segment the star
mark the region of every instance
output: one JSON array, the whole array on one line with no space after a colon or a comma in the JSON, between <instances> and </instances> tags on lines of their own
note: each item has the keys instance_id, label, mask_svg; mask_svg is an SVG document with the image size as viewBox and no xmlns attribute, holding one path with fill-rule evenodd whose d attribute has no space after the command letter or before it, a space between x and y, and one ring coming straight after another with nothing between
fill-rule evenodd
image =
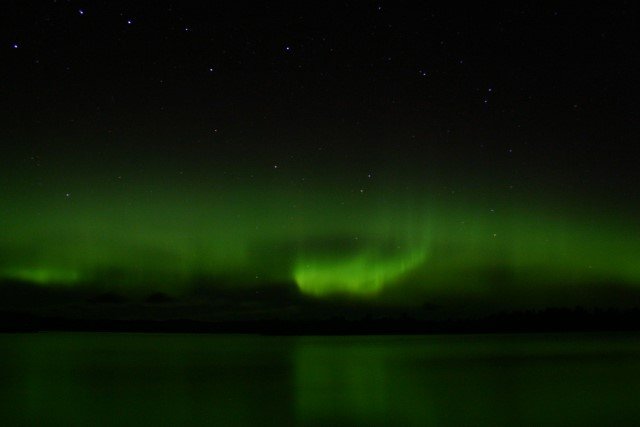
<instances>
[{"instance_id":1,"label":"star","mask_svg":"<svg viewBox=\"0 0 640 427\"><path fill-rule=\"evenodd\" d=\"M83 9L79 9L78 11L80 15L84 15L84 10Z\"/></svg>"}]
</instances>

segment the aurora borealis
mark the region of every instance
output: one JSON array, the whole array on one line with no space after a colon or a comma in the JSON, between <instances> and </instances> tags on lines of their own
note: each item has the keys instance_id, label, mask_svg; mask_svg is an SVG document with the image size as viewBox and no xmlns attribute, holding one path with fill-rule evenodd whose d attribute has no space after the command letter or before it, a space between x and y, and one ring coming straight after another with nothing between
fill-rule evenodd
<instances>
[{"instance_id":1,"label":"aurora borealis","mask_svg":"<svg viewBox=\"0 0 640 427\"><path fill-rule=\"evenodd\" d=\"M636 425L640 414L640 146L640 15L633 1L468 3L376 0L308 1L176 0L4 0L0 16L0 426L220 425L225 426L498 426Z\"/></svg>"},{"instance_id":2,"label":"aurora borealis","mask_svg":"<svg viewBox=\"0 0 640 427\"><path fill-rule=\"evenodd\" d=\"M372 305L410 307L433 303L447 307L518 308L579 305L634 306L640 294L640 203L638 181L637 65L632 54L632 22L622 10L586 9L578 11L547 8L455 11L442 8L412 12L389 4L346 5L336 15L319 5L291 8L263 5L251 10L225 5L215 9L196 4L161 2L152 11L142 5L55 3L46 5L12 5L3 35L3 76L0 175L0 282L54 290L93 290L134 297L160 292L178 301L204 287L213 294L233 288L256 293L288 285L309 300L341 300Z\"/></svg>"},{"instance_id":3,"label":"aurora borealis","mask_svg":"<svg viewBox=\"0 0 640 427\"><path fill-rule=\"evenodd\" d=\"M295 283L301 292L316 297L340 294L364 299L391 298L404 304L420 303L435 295L461 292L479 296L502 292L542 293L557 289L618 283L634 287L640 285L640 270L636 261L640 255L640 244L628 234L634 227L633 218L598 217L598 212L587 213L568 210L550 216L551 204L527 210L526 202L515 200L488 208L480 201L439 200L426 192L418 196L397 195L372 186L363 194L341 196L332 194L329 187L306 194L297 189L267 184L256 188L236 186L226 193L207 192L201 182L195 189L188 186L145 197L145 190L130 189L93 194L76 190L68 199L64 194L35 206L24 207L4 222L9 225L2 241L4 279L20 280L41 286L62 287L101 284L117 292L132 293L158 288L172 295L188 292L191 284L202 279L238 286L258 287L283 282ZM43 209L52 209L48 216L37 215ZM349 206L342 205L341 200L349 200Z\"/></svg>"}]
</instances>

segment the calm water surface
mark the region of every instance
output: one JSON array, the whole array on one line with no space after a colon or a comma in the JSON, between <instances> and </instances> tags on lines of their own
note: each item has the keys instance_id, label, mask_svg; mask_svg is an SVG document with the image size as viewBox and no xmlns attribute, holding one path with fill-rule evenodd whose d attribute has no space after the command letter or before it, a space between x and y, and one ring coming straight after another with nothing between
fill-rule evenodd
<instances>
[{"instance_id":1,"label":"calm water surface","mask_svg":"<svg viewBox=\"0 0 640 427\"><path fill-rule=\"evenodd\" d=\"M219 425L337 426L346 425L442 426L551 425L630 425L640 420L640 336L627 334L318 337L275 337L222 335L40 333L0 335L0 425L6 426Z\"/></svg>"}]
</instances>

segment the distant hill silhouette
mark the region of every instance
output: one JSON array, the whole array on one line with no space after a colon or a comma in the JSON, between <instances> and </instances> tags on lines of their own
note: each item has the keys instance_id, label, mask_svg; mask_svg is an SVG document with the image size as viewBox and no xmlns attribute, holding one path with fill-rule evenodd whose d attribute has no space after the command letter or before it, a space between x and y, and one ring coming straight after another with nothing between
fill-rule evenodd
<instances>
[{"instance_id":1,"label":"distant hill silhouette","mask_svg":"<svg viewBox=\"0 0 640 427\"><path fill-rule=\"evenodd\" d=\"M220 282L196 282L188 291L181 294L169 294L149 287L147 291L138 289L135 293L120 292L100 284L69 287L44 287L16 281L0 283L0 331L109 331L298 334L401 334L570 331L640 330L640 292L632 287L611 285L598 287L599 293L607 289L608 295L600 295L591 305L571 308L560 305L548 308L510 310L461 295L451 302L417 302L414 306L383 304L373 300L356 300L345 297L315 298L303 295L293 283L275 283L268 286L230 286Z\"/></svg>"},{"instance_id":2,"label":"distant hill silhouette","mask_svg":"<svg viewBox=\"0 0 640 427\"><path fill-rule=\"evenodd\" d=\"M579 307L573 309L553 308L535 311L518 311L504 312L479 318L468 318L433 321L418 320L407 316L378 318L368 317L352 320L342 317L314 320L284 320L275 318L263 320L221 321L216 322L185 319L157 320L140 319L128 320L102 319L76 319L60 317L43 317L17 312L0 312L0 332L78 331L113 332L215 333L238 333L295 335L406 334L477 333L522 333L545 332L612 331L640 331L640 308L622 311L613 309L601 310L589 310Z\"/></svg>"}]
</instances>

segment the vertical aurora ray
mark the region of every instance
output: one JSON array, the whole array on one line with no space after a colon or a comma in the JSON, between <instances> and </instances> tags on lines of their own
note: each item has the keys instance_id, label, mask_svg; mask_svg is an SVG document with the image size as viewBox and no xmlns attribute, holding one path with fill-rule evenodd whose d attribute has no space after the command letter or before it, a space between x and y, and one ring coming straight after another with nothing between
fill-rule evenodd
<instances>
[{"instance_id":1,"label":"vertical aurora ray","mask_svg":"<svg viewBox=\"0 0 640 427\"><path fill-rule=\"evenodd\" d=\"M566 307L603 299L640 307L640 156L637 20L627 7L533 8L527 10L437 7L384 8L375 2L351 2L335 9L303 2L223 7L213 2L184 2L179 5L123 11L116 1L69 9L67 2L49 2L45 8L18 1L3 10L5 32L0 125L0 295L26 294L69 295L113 293L132 303L158 293L180 303L200 297L251 304L254 297L283 316L282 305L294 312L304 305L364 308L479 306L491 309L518 301Z\"/></svg>"},{"instance_id":2,"label":"vertical aurora ray","mask_svg":"<svg viewBox=\"0 0 640 427\"><path fill-rule=\"evenodd\" d=\"M42 286L90 286L95 284L122 292L134 292L151 287L170 293L187 292L193 283L232 286L269 286L274 283L294 283L302 293L319 298L336 294L372 300L395 293L399 302L411 304L435 294L478 295L527 292L542 294L555 287L606 286L609 282L631 287L640 286L640 243L635 239L633 221L619 216L597 216L567 208L551 216L549 206L541 203L536 210L525 209L526 201L490 208L479 200L450 201L381 189L375 196L345 205L329 188L302 195L294 188L267 186L255 189L239 188L234 192L210 193L198 188L177 187L168 189L159 199L139 197L145 193L129 190L121 194L100 193L76 206L71 201L16 204L15 214L6 216L0 239L0 277L4 280L18 280Z\"/></svg>"}]
</instances>

